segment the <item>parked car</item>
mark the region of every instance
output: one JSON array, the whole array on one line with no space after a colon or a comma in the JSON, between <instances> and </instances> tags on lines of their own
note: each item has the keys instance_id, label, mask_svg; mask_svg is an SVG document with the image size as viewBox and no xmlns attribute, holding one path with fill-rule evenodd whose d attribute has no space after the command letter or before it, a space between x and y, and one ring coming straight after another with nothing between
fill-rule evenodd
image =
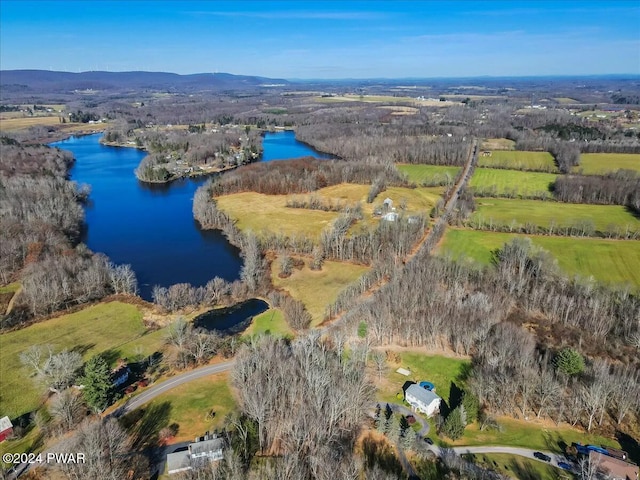
<instances>
[{"instance_id":1,"label":"parked car","mask_svg":"<svg viewBox=\"0 0 640 480\"><path fill-rule=\"evenodd\" d=\"M541 452L534 452L534 457L538 459L546 462L550 462L551 461L551 457Z\"/></svg>"},{"instance_id":2,"label":"parked car","mask_svg":"<svg viewBox=\"0 0 640 480\"><path fill-rule=\"evenodd\" d=\"M428 437L424 437L423 439L427 444L432 445L434 444L432 443L434 443L432 439Z\"/></svg>"},{"instance_id":3,"label":"parked car","mask_svg":"<svg viewBox=\"0 0 640 480\"><path fill-rule=\"evenodd\" d=\"M566 462L558 462L558 467L562 469L571 471L573 466Z\"/></svg>"}]
</instances>

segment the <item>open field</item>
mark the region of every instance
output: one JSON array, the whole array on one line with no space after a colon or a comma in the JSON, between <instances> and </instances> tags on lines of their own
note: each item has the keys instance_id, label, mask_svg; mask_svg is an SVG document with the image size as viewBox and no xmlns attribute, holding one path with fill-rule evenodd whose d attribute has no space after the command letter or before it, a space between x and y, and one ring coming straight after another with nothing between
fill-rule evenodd
<instances>
[{"instance_id":1,"label":"open field","mask_svg":"<svg viewBox=\"0 0 640 480\"><path fill-rule=\"evenodd\" d=\"M549 152L520 151L514 150L506 151L492 151L490 156L479 156L478 163L479 167L496 167L513 169L518 170L530 170L550 172L559 172L552 156Z\"/></svg>"},{"instance_id":2,"label":"open field","mask_svg":"<svg viewBox=\"0 0 640 480\"><path fill-rule=\"evenodd\" d=\"M316 210L293 208L286 208L287 195L266 195L253 192L242 192L223 196L217 198L218 207L238 222L237 227L244 231L251 230L259 236L261 232L268 232L290 236L297 234L303 234L318 239L322 230L329 225L338 216L338 212L327 212Z\"/></svg>"},{"instance_id":3,"label":"open field","mask_svg":"<svg viewBox=\"0 0 640 480\"><path fill-rule=\"evenodd\" d=\"M510 477L520 480L529 480L533 478L540 480L546 480L573 479L575 477L569 473L563 473L558 469L548 464L543 463L539 461L514 455L504 454L477 454L464 457L473 460L474 463L490 468Z\"/></svg>"},{"instance_id":4,"label":"open field","mask_svg":"<svg viewBox=\"0 0 640 480\"><path fill-rule=\"evenodd\" d=\"M355 102L374 103L410 103L422 106L449 106L455 103L459 103L448 98L447 101L431 100L420 100L414 97L402 96L374 95L363 95L346 94L342 95L320 96L313 97L314 101L321 103ZM461 99L467 98L463 96Z\"/></svg>"},{"instance_id":5,"label":"open field","mask_svg":"<svg viewBox=\"0 0 640 480\"><path fill-rule=\"evenodd\" d=\"M464 386L464 378L470 366L470 361L462 358L454 358L436 355L429 355L411 352L402 352L397 354L400 358L401 362L388 362L388 368L381 382L376 382L378 389L377 398L382 402L389 402L402 403L402 397L396 398L398 393L402 394L402 386L407 381L431 381L436 387L436 393L448 403L451 385L452 381L459 387ZM410 370L411 375L407 377L395 372L400 367Z\"/></svg>"},{"instance_id":6,"label":"open field","mask_svg":"<svg viewBox=\"0 0 640 480\"><path fill-rule=\"evenodd\" d=\"M24 129L35 126L43 126L62 125L59 116L31 116L27 117L5 118L0 117L0 131L12 131Z\"/></svg>"},{"instance_id":7,"label":"open field","mask_svg":"<svg viewBox=\"0 0 640 480\"><path fill-rule=\"evenodd\" d=\"M302 199L317 195L328 203L350 205L361 202L364 219L358 224L374 228L380 220L372 217L375 205L381 205L384 198L390 197L398 207L405 201L406 205L405 214L429 213L440 197L443 191L440 187L426 188L414 188L390 187L379 195L371 205L365 202L370 187L366 185L348 184L340 184L327 187L311 193L291 195L266 195L253 192L244 192L216 197L218 207L236 221L239 228L244 231L250 230L258 235L262 232L268 232L290 236L302 234L318 240L320 233L338 217L338 212L286 207L287 199Z\"/></svg>"},{"instance_id":8,"label":"open field","mask_svg":"<svg viewBox=\"0 0 640 480\"><path fill-rule=\"evenodd\" d=\"M586 444L605 445L620 448L619 443L612 439L589 433L565 424L558 427L552 422L544 420L540 421L533 420L529 421L518 420L508 417L497 417L496 419L503 429L502 433L494 430L481 432L478 423L468 426L463 437L449 444L456 446L497 445L520 447L562 453L565 446L575 442Z\"/></svg>"},{"instance_id":9,"label":"open field","mask_svg":"<svg viewBox=\"0 0 640 480\"><path fill-rule=\"evenodd\" d=\"M453 184L454 181L460 170L460 167L429 165L419 165L399 164L395 167L401 172L407 175L408 179L418 185L425 183L428 184L434 184L438 183L445 184Z\"/></svg>"},{"instance_id":10,"label":"open field","mask_svg":"<svg viewBox=\"0 0 640 480\"><path fill-rule=\"evenodd\" d=\"M325 261L321 271L313 271L309 269L307 264L300 270L294 269L292 275L284 279L279 277L279 258L273 261L271 269L271 277L274 287L286 290L294 298L302 302L312 316L312 327L320 324L323 320L326 307L335 301L340 291L368 271L369 267L362 266L344 262Z\"/></svg>"},{"instance_id":11,"label":"open field","mask_svg":"<svg viewBox=\"0 0 640 480\"><path fill-rule=\"evenodd\" d=\"M530 236L534 244L546 249L557 259L560 269L570 276L577 275L584 277L592 276L597 280L610 284L621 284L628 283L640 290L640 241L541 236ZM492 257L492 252L517 236L522 237L527 235L478 231L462 229L448 229L439 250L439 254L449 254L455 258L463 258L467 257L484 264L490 264Z\"/></svg>"},{"instance_id":12,"label":"open field","mask_svg":"<svg viewBox=\"0 0 640 480\"><path fill-rule=\"evenodd\" d=\"M480 224L486 226L490 223L494 225L513 225L515 231L520 226L530 224L549 229L553 223L555 229L560 230L574 226L581 222L590 222L596 231L605 232L623 231L637 232L640 228L640 222L626 207L617 205L600 205L574 204L536 200L531 200L496 198L481 198L476 201L477 208L470 218L470 222L476 226Z\"/></svg>"},{"instance_id":13,"label":"open field","mask_svg":"<svg viewBox=\"0 0 640 480\"><path fill-rule=\"evenodd\" d=\"M594 154L581 154L580 159L580 165L573 168L576 173L581 173L587 175L595 175L604 174L622 169L633 170L640 173L640 154L626 154L604 153L598 153Z\"/></svg>"},{"instance_id":14,"label":"open field","mask_svg":"<svg viewBox=\"0 0 640 480\"><path fill-rule=\"evenodd\" d=\"M261 314L254 317L250 326L243 332L243 337L250 337L254 335L267 334L284 337L293 337L294 333L287 324L284 318L283 313L280 309L275 308L271 308Z\"/></svg>"},{"instance_id":15,"label":"open field","mask_svg":"<svg viewBox=\"0 0 640 480\"><path fill-rule=\"evenodd\" d=\"M563 105L580 103L580 102L572 98L568 97L557 97L552 99Z\"/></svg>"},{"instance_id":16,"label":"open field","mask_svg":"<svg viewBox=\"0 0 640 480\"><path fill-rule=\"evenodd\" d=\"M490 151L499 150L515 150L515 141L504 138L488 138L482 141L481 150L492 150Z\"/></svg>"},{"instance_id":17,"label":"open field","mask_svg":"<svg viewBox=\"0 0 640 480\"><path fill-rule=\"evenodd\" d=\"M470 186L477 195L489 195L519 197L552 198L552 194L550 190L551 185L556 181L558 175L547 173L500 169L490 168L476 168L470 182Z\"/></svg>"},{"instance_id":18,"label":"open field","mask_svg":"<svg viewBox=\"0 0 640 480\"><path fill-rule=\"evenodd\" d=\"M236 403L228 385L229 373L220 373L181 385L161 395L142 408L147 411L156 409L163 412L162 418L156 420L153 427L159 430L176 422L179 426L177 436L170 442L191 441L197 436L202 436L208 431L223 427L225 416L236 409Z\"/></svg>"},{"instance_id":19,"label":"open field","mask_svg":"<svg viewBox=\"0 0 640 480\"><path fill-rule=\"evenodd\" d=\"M148 355L158 350L163 344L164 330L149 332L143 324L142 315L137 307L119 302L108 302L89 307L77 312L41 322L20 330L0 335L0 383L2 395L0 397L0 411L12 418L37 408L41 397L41 391L29 376L28 370L20 363L19 354L32 345L51 345L56 352L65 349L76 349L87 359L100 352L110 351L113 358L132 358L137 355Z\"/></svg>"}]
</instances>

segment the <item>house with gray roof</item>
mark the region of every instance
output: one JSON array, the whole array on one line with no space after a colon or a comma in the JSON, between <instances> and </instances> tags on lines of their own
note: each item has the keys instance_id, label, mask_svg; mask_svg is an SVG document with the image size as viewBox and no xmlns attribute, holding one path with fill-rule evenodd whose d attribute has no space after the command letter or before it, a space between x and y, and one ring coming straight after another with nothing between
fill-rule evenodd
<instances>
[{"instance_id":1,"label":"house with gray roof","mask_svg":"<svg viewBox=\"0 0 640 480\"><path fill-rule=\"evenodd\" d=\"M196 442L189 444L187 449L169 454L167 456L167 473L170 475L190 470L204 462L220 461L223 457L223 447L224 443L222 439L214 435L207 435L201 439L196 439Z\"/></svg>"},{"instance_id":2,"label":"house with gray roof","mask_svg":"<svg viewBox=\"0 0 640 480\"><path fill-rule=\"evenodd\" d=\"M429 417L435 414L439 409L441 401L441 398L432 391L422 387L417 384L411 384L405 391L405 401L411 405L414 411L422 412Z\"/></svg>"}]
</instances>

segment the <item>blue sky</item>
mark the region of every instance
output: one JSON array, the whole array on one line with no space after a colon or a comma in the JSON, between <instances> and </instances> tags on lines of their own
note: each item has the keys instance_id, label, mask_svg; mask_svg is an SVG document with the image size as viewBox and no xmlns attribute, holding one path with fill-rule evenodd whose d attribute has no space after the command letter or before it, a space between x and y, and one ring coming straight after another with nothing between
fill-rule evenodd
<instances>
[{"instance_id":1,"label":"blue sky","mask_svg":"<svg viewBox=\"0 0 640 480\"><path fill-rule=\"evenodd\" d=\"M461 1L455 2L337 1L226 2L220 1L179 2L161 1L30 1L0 0L0 69L34 68L70 71L105 70L118 71L141 70L183 73L223 72L284 78L362 78L561 75L624 73L640 74L640 1L620 1Z\"/></svg>"}]
</instances>

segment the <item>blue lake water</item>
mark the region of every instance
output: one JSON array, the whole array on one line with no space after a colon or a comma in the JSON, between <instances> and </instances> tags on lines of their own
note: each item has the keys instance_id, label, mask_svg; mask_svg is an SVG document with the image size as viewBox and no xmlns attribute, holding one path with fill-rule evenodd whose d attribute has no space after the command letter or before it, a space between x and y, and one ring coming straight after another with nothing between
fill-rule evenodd
<instances>
[{"instance_id":1,"label":"blue lake water","mask_svg":"<svg viewBox=\"0 0 640 480\"><path fill-rule=\"evenodd\" d=\"M136 149L104 146L99 143L100 134L71 138L51 145L70 151L74 154L76 161L70 173L72 181L91 186L90 202L85 209L87 230L82 240L92 251L106 254L114 263L131 265L137 276L140 296L150 301L153 285L168 286L176 283L187 282L200 287L215 276L231 281L238 278L242 262L238 249L232 246L220 232L200 229L193 218L192 203L195 191L206 179L184 179L161 185L140 183L133 173L145 153ZM271 160L310 156L325 158L306 145L296 141L293 131L265 135L263 160Z\"/></svg>"}]
</instances>

